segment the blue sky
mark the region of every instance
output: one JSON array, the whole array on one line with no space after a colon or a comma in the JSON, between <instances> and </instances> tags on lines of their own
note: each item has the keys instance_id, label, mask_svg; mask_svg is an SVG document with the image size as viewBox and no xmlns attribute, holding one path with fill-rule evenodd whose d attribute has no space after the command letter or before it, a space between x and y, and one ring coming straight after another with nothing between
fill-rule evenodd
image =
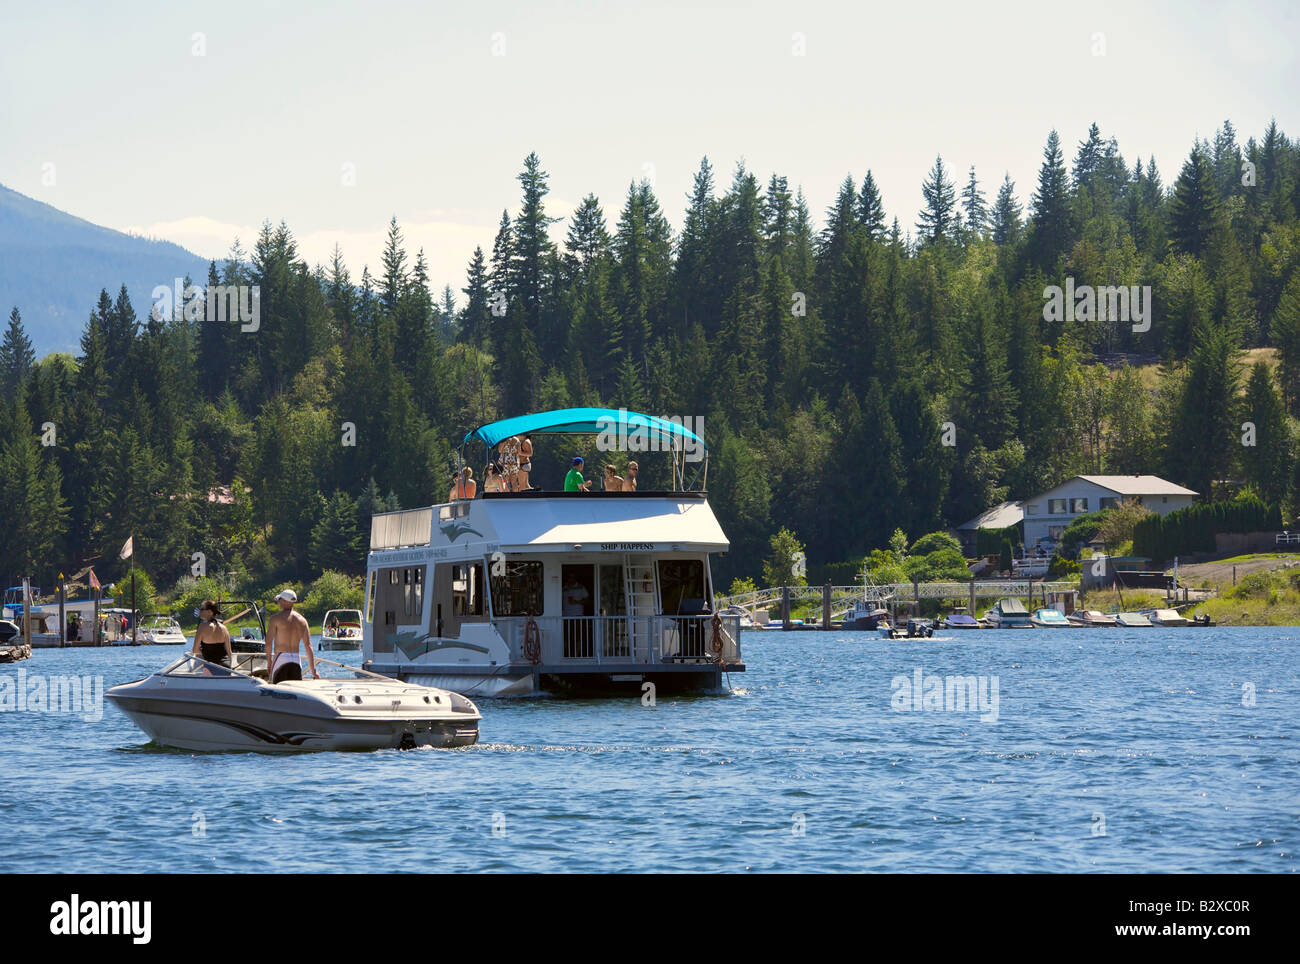
<instances>
[{"instance_id":1,"label":"blue sky","mask_svg":"<svg viewBox=\"0 0 1300 964\"><path fill-rule=\"evenodd\" d=\"M205 256L222 256L237 234L247 247L261 222L286 220L310 262L324 261L337 241L357 278L364 263L375 269L389 216L396 214L412 248L425 247L434 284L460 288L475 243L489 249L502 208L515 209L522 158L534 149L551 175L550 213L566 216L588 191L599 195L612 227L629 183L648 175L676 228L700 157L708 154L723 186L740 158L764 181L775 171L802 187L819 222L845 173L875 172L889 214L910 229L921 202L920 182L939 152L961 183L973 163L990 199L1007 170L1027 202L1047 132L1057 127L1070 157L1092 121L1118 140L1127 161L1153 154L1169 184L1196 136L1207 137L1228 117L1244 141L1275 117L1290 136L1300 136L1300 63L1294 50L1300 5L1285 3L725 3L721 2L275 3L36 3L0 0L0 183L96 223L177 241Z\"/></svg>"}]
</instances>

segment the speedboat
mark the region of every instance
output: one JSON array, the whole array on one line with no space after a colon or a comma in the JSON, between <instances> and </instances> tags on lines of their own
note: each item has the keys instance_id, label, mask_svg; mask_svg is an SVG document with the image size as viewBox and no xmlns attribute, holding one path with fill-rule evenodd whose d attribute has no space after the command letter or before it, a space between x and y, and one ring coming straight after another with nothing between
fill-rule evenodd
<instances>
[{"instance_id":1,"label":"speedboat","mask_svg":"<svg viewBox=\"0 0 1300 964\"><path fill-rule=\"evenodd\" d=\"M1118 626L1117 621L1114 616L1108 615L1096 610L1077 610L1067 617L1071 625L1093 628L1106 628Z\"/></svg>"},{"instance_id":2,"label":"speedboat","mask_svg":"<svg viewBox=\"0 0 1300 964\"><path fill-rule=\"evenodd\" d=\"M941 627L951 629L968 629L973 630L982 628L980 621L968 613L964 607L958 607L942 621Z\"/></svg>"},{"instance_id":3,"label":"speedboat","mask_svg":"<svg viewBox=\"0 0 1300 964\"><path fill-rule=\"evenodd\" d=\"M105 694L157 744L186 750L225 751L368 750L425 746L448 748L477 743L481 715L473 702L458 693L395 680L352 667L341 667L357 675L352 678L304 679L271 684L265 681L265 656L236 653L234 668L206 661L190 652L149 677L113 687Z\"/></svg>"},{"instance_id":4,"label":"speedboat","mask_svg":"<svg viewBox=\"0 0 1300 964\"><path fill-rule=\"evenodd\" d=\"M766 626L755 623L749 611L743 607L738 605L731 605L720 611L721 615L735 617L739 622L740 629L745 630L754 630L765 629Z\"/></svg>"},{"instance_id":5,"label":"speedboat","mask_svg":"<svg viewBox=\"0 0 1300 964\"><path fill-rule=\"evenodd\" d=\"M1216 622L1206 613L1194 615L1189 625L1200 627L1212 627L1216 626Z\"/></svg>"},{"instance_id":6,"label":"speedboat","mask_svg":"<svg viewBox=\"0 0 1300 964\"><path fill-rule=\"evenodd\" d=\"M362 615L359 610L346 609L344 610L331 610L326 613L323 622L319 648L326 650L360 649L362 642Z\"/></svg>"},{"instance_id":7,"label":"speedboat","mask_svg":"<svg viewBox=\"0 0 1300 964\"><path fill-rule=\"evenodd\" d=\"M1029 620L1034 627L1043 628L1070 628L1073 624L1060 612L1054 608L1041 608L1035 610Z\"/></svg>"},{"instance_id":8,"label":"speedboat","mask_svg":"<svg viewBox=\"0 0 1300 964\"><path fill-rule=\"evenodd\" d=\"M1169 627L1180 627L1189 625L1189 620L1173 609L1144 610L1142 614L1147 616L1154 625Z\"/></svg>"},{"instance_id":9,"label":"speedboat","mask_svg":"<svg viewBox=\"0 0 1300 964\"><path fill-rule=\"evenodd\" d=\"M162 645L185 645L187 641L179 623L174 617L163 613L155 613L144 618L141 622L138 632L138 639L141 644Z\"/></svg>"},{"instance_id":10,"label":"speedboat","mask_svg":"<svg viewBox=\"0 0 1300 964\"><path fill-rule=\"evenodd\" d=\"M1020 600L1010 597L1006 597L999 600L985 615L985 620L991 628L1000 629L1030 629L1033 625L1030 620L1030 614Z\"/></svg>"},{"instance_id":11,"label":"speedboat","mask_svg":"<svg viewBox=\"0 0 1300 964\"><path fill-rule=\"evenodd\" d=\"M20 630L17 624L7 619L0 619L0 663L13 663L31 657L31 649L20 636Z\"/></svg>"},{"instance_id":12,"label":"speedboat","mask_svg":"<svg viewBox=\"0 0 1300 964\"><path fill-rule=\"evenodd\" d=\"M876 627L876 632L888 639L927 639L934 635L934 623L927 619L910 619L901 626L890 626L887 620Z\"/></svg>"},{"instance_id":13,"label":"speedboat","mask_svg":"<svg viewBox=\"0 0 1300 964\"><path fill-rule=\"evenodd\" d=\"M1126 628L1145 627L1151 627L1153 624L1148 617L1139 612L1121 612L1115 614L1115 619L1118 625Z\"/></svg>"}]
</instances>

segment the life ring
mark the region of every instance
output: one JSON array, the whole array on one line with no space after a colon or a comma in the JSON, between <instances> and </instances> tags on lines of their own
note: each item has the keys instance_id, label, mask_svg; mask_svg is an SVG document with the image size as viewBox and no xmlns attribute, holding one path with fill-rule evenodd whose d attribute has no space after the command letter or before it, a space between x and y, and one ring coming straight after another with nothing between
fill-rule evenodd
<instances>
[{"instance_id":1,"label":"life ring","mask_svg":"<svg viewBox=\"0 0 1300 964\"><path fill-rule=\"evenodd\" d=\"M541 658L539 630L535 620L530 614L525 627L523 646L523 654L529 661L535 665L539 663Z\"/></svg>"},{"instance_id":2,"label":"life ring","mask_svg":"<svg viewBox=\"0 0 1300 964\"><path fill-rule=\"evenodd\" d=\"M720 614L716 612L712 615L711 624L712 633L711 644L711 649L718 661L721 661L724 645L722 634L722 619Z\"/></svg>"}]
</instances>

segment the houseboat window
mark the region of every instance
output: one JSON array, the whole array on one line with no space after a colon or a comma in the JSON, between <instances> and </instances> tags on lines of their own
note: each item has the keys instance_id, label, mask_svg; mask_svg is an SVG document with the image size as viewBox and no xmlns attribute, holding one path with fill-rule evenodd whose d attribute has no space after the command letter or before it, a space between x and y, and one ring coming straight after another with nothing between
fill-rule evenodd
<instances>
[{"instance_id":1,"label":"houseboat window","mask_svg":"<svg viewBox=\"0 0 1300 964\"><path fill-rule=\"evenodd\" d=\"M374 598L371 604L372 613L377 609L382 615L381 622L385 627L419 624L423 605L423 595L425 579L425 567L397 567L380 571Z\"/></svg>"},{"instance_id":2,"label":"houseboat window","mask_svg":"<svg viewBox=\"0 0 1300 964\"><path fill-rule=\"evenodd\" d=\"M1086 513L1088 510L1088 500L1085 498L1076 498L1070 500L1070 511L1073 513Z\"/></svg>"},{"instance_id":3,"label":"houseboat window","mask_svg":"<svg viewBox=\"0 0 1300 964\"><path fill-rule=\"evenodd\" d=\"M407 618L406 623L417 622L422 611L423 597L423 568L408 568L402 570L404 614Z\"/></svg>"},{"instance_id":4,"label":"houseboat window","mask_svg":"<svg viewBox=\"0 0 1300 964\"><path fill-rule=\"evenodd\" d=\"M1049 514L1066 514L1067 499L1049 499Z\"/></svg>"},{"instance_id":5,"label":"houseboat window","mask_svg":"<svg viewBox=\"0 0 1300 964\"><path fill-rule=\"evenodd\" d=\"M492 604L494 616L522 616L530 614L537 616L543 615L543 563L539 561L524 561L512 562L506 561L503 575L493 574L491 578Z\"/></svg>"},{"instance_id":6,"label":"houseboat window","mask_svg":"<svg viewBox=\"0 0 1300 964\"><path fill-rule=\"evenodd\" d=\"M700 560L660 560L659 571L662 610L664 614L701 613L707 610L704 563Z\"/></svg>"},{"instance_id":7,"label":"houseboat window","mask_svg":"<svg viewBox=\"0 0 1300 964\"><path fill-rule=\"evenodd\" d=\"M457 564L452 566L451 575L453 613L458 616L484 616L482 562L468 565Z\"/></svg>"}]
</instances>

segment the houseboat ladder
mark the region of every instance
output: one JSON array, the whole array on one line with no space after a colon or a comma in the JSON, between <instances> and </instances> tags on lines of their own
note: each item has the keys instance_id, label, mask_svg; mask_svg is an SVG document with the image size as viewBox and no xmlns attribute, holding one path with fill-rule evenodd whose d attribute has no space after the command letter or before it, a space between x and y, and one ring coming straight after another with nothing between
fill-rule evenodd
<instances>
[{"instance_id":1,"label":"houseboat ladder","mask_svg":"<svg viewBox=\"0 0 1300 964\"><path fill-rule=\"evenodd\" d=\"M623 567L625 583L626 616L628 621L628 635L632 659L637 662L649 662L652 658L652 621L649 617L656 615L658 595L657 570L652 557L624 554Z\"/></svg>"}]
</instances>

